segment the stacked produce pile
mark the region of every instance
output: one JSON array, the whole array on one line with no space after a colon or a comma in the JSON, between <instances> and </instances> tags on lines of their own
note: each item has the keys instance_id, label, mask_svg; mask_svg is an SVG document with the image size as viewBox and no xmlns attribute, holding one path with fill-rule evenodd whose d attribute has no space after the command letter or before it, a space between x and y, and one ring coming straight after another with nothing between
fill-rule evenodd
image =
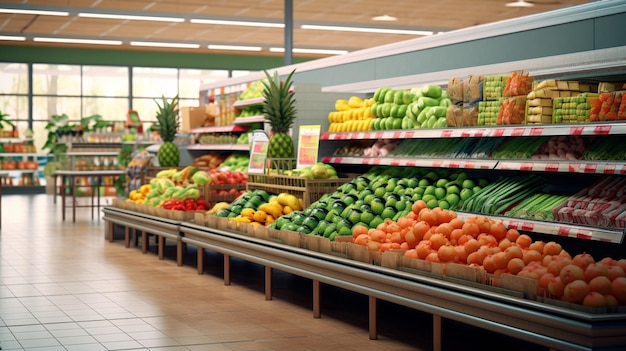
<instances>
[{"instance_id":1,"label":"stacked produce pile","mask_svg":"<svg viewBox=\"0 0 626 351\"><path fill-rule=\"evenodd\" d=\"M598 180L592 185L571 196L560 206L556 207L553 211L553 215L558 221L572 223L584 224L599 227L626 228L626 179L619 176L609 176Z\"/></svg>"},{"instance_id":2,"label":"stacked produce pile","mask_svg":"<svg viewBox=\"0 0 626 351\"><path fill-rule=\"evenodd\" d=\"M249 155L243 154L231 154L220 164L218 169L221 171L236 171L243 172L247 171L248 166L249 162Z\"/></svg>"},{"instance_id":3,"label":"stacked produce pile","mask_svg":"<svg viewBox=\"0 0 626 351\"><path fill-rule=\"evenodd\" d=\"M591 100L591 108L589 122L607 121L626 120L626 91L621 91L601 92L598 97ZM626 84L622 87L622 88L626 88Z\"/></svg>"},{"instance_id":4,"label":"stacked produce pile","mask_svg":"<svg viewBox=\"0 0 626 351\"><path fill-rule=\"evenodd\" d=\"M192 163L192 166L199 168L206 169L204 168L213 169L218 168L225 161L226 157L225 155L214 152L212 152L195 158Z\"/></svg>"},{"instance_id":5,"label":"stacked produce pile","mask_svg":"<svg viewBox=\"0 0 626 351\"><path fill-rule=\"evenodd\" d=\"M501 107L503 103L504 99L503 98L493 101L480 101L478 105L478 117L477 124L480 126L493 126L497 125L497 118Z\"/></svg>"},{"instance_id":6,"label":"stacked produce pile","mask_svg":"<svg viewBox=\"0 0 626 351\"><path fill-rule=\"evenodd\" d=\"M231 201L241 195L248 178L247 174L237 170L233 171L228 170L220 171L212 168L208 173L209 177L207 198L210 203L221 202L224 200L231 200Z\"/></svg>"},{"instance_id":7,"label":"stacked produce pile","mask_svg":"<svg viewBox=\"0 0 626 351\"><path fill-rule=\"evenodd\" d=\"M394 149L400 144L400 140L390 140L384 139L386 140L378 140L371 146L364 149L362 155L372 157L385 157L391 154Z\"/></svg>"},{"instance_id":8,"label":"stacked produce pile","mask_svg":"<svg viewBox=\"0 0 626 351\"><path fill-rule=\"evenodd\" d=\"M501 178L491 183L465 200L460 208L461 210L475 213L492 214L496 215L504 213L510 207L519 202L536 193L542 189L544 185L543 179L533 174L526 176L521 176Z\"/></svg>"},{"instance_id":9,"label":"stacked produce pile","mask_svg":"<svg viewBox=\"0 0 626 351\"><path fill-rule=\"evenodd\" d=\"M372 114L371 106L374 104L374 99L366 99L364 100L356 96L352 96L347 100L340 99L335 101L335 111L330 112L328 116L329 124L329 132L369 131L370 129L371 121L375 118Z\"/></svg>"},{"instance_id":10,"label":"stacked produce pile","mask_svg":"<svg viewBox=\"0 0 626 351\"><path fill-rule=\"evenodd\" d=\"M259 116L263 115L262 107L258 106L245 106L236 117L237 118L246 117Z\"/></svg>"},{"instance_id":11,"label":"stacked produce pile","mask_svg":"<svg viewBox=\"0 0 626 351\"><path fill-rule=\"evenodd\" d=\"M504 215L509 217L522 218L528 218L538 220L555 221L553 210L564 202L568 197L567 195L563 195L542 193L537 193L516 204L511 210L507 211Z\"/></svg>"},{"instance_id":12,"label":"stacked produce pile","mask_svg":"<svg viewBox=\"0 0 626 351\"><path fill-rule=\"evenodd\" d=\"M259 98L263 96L264 85L263 84L263 78L252 83L239 95L237 99L240 100L247 100L252 99Z\"/></svg>"},{"instance_id":13,"label":"stacked produce pile","mask_svg":"<svg viewBox=\"0 0 626 351\"><path fill-rule=\"evenodd\" d=\"M410 212L412 204L418 200L423 200L430 207L457 208L467 199L487 185L488 180L471 178L466 172L450 172L446 170L426 171L421 169L388 167L375 167L368 172L339 187L334 193L326 194L303 211L296 211L277 220L272 228L296 231L303 233L323 236L333 240L338 236L350 235L352 228L358 224L372 229L387 219L397 219L405 216Z\"/></svg>"},{"instance_id":14,"label":"stacked produce pile","mask_svg":"<svg viewBox=\"0 0 626 351\"><path fill-rule=\"evenodd\" d=\"M204 200L200 198L202 194L200 188L210 182L210 178L207 173L192 166L189 166L179 171L176 169L169 169L158 172L155 178L151 179L149 185L143 185L137 190L130 191L128 201L153 207L162 208L168 210L191 211L205 211L208 209Z\"/></svg>"},{"instance_id":15,"label":"stacked produce pile","mask_svg":"<svg viewBox=\"0 0 626 351\"><path fill-rule=\"evenodd\" d=\"M236 222L268 226L275 222L274 221L282 216L302 209L302 200L293 195L288 193L272 194L262 190L252 190L244 193L229 205L225 205L222 203L216 204L212 210L219 217L225 217Z\"/></svg>"},{"instance_id":16,"label":"stacked produce pile","mask_svg":"<svg viewBox=\"0 0 626 351\"><path fill-rule=\"evenodd\" d=\"M543 160L541 159L558 160L574 160L581 159L587 147L593 138L574 135L572 136L554 136L543 143L531 157L532 159Z\"/></svg>"},{"instance_id":17,"label":"stacked produce pile","mask_svg":"<svg viewBox=\"0 0 626 351\"><path fill-rule=\"evenodd\" d=\"M288 175L303 177L307 179L337 179L338 177L337 172L333 166L320 162L314 163L316 164L306 166L300 169L295 169L290 171L286 171L285 174Z\"/></svg>"},{"instance_id":18,"label":"stacked produce pile","mask_svg":"<svg viewBox=\"0 0 626 351\"><path fill-rule=\"evenodd\" d=\"M584 93L571 97L553 98L553 114L552 123L581 123L590 122L592 104L592 100L599 98L597 93Z\"/></svg>"},{"instance_id":19,"label":"stacked produce pile","mask_svg":"<svg viewBox=\"0 0 626 351\"><path fill-rule=\"evenodd\" d=\"M586 84L582 84L576 81L545 80L538 83L531 92L527 95L526 117L525 124L540 124L553 123L553 113L554 103L553 99L562 98L567 98L578 95L581 93L597 91L597 85ZM560 117L557 117L557 123L560 123Z\"/></svg>"},{"instance_id":20,"label":"stacked produce pile","mask_svg":"<svg viewBox=\"0 0 626 351\"><path fill-rule=\"evenodd\" d=\"M379 142L379 141L373 142L366 140L351 140L349 143L334 150L333 155L336 156L362 156L365 154L365 150L372 148L374 144ZM377 148L380 149L381 145L380 145L383 141L379 143ZM378 154L374 155L370 153L370 156L377 156Z\"/></svg>"},{"instance_id":21,"label":"stacked produce pile","mask_svg":"<svg viewBox=\"0 0 626 351\"><path fill-rule=\"evenodd\" d=\"M594 142L590 143L583 152L582 159L586 160L603 161L621 161L626 160L626 143L623 142L623 136L619 135L610 135L595 139Z\"/></svg>"},{"instance_id":22,"label":"stacked produce pile","mask_svg":"<svg viewBox=\"0 0 626 351\"><path fill-rule=\"evenodd\" d=\"M237 136L230 134L209 133L207 134L201 134L198 138L198 143L203 144L234 144L237 140Z\"/></svg>"},{"instance_id":23,"label":"stacked produce pile","mask_svg":"<svg viewBox=\"0 0 626 351\"><path fill-rule=\"evenodd\" d=\"M533 241L531 237L514 229L508 229L500 222L479 216L471 217L464 220L459 219L454 212L438 208L429 209L423 201L416 201L407 215L397 220L387 220L372 229L357 225L352 232L352 243L365 246L371 251L404 250L404 258L422 260L432 263L449 265L454 263L474 267L497 279L505 273L534 280L537 286L537 295L591 307L614 307L626 304L626 259L617 260L607 256L597 261L590 254L582 253L573 256L557 242Z\"/></svg>"}]
</instances>

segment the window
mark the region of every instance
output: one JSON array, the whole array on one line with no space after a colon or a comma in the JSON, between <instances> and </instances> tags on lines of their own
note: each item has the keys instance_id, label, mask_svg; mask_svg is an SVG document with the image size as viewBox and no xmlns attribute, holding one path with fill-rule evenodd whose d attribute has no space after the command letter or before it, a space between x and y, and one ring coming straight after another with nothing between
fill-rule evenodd
<instances>
[{"instance_id":1,"label":"window","mask_svg":"<svg viewBox=\"0 0 626 351\"><path fill-rule=\"evenodd\" d=\"M17 63L0 63L0 111L10 116L6 117L11 120L19 120L27 122L29 117L28 102L28 65ZM22 131L20 128L18 131Z\"/></svg>"},{"instance_id":2,"label":"window","mask_svg":"<svg viewBox=\"0 0 626 351\"><path fill-rule=\"evenodd\" d=\"M170 98L175 97L178 93L178 70L174 68L148 68L136 67L132 69L133 79L133 86L132 93L134 97L153 98L164 96Z\"/></svg>"},{"instance_id":3,"label":"window","mask_svg":"<svg viewBox=\"0 0 626 351\"><path fill-rule=\"evenodd\" d=\"M33 64L33 93L36 95L50 95L77 96L81 95L81 66L60 65L38 64Z\"/></svg>"},{"instance_id":4,"label":"window","mask_svg":"<svg viewBox=\"0 0 626 351\"><path fill-rule=\"evenodd\" d=\"M82 66L82 95L85 96L110 97L127 97L129 93L129 86L128 67L90 66Z\"/></svg>"}]
</instances>

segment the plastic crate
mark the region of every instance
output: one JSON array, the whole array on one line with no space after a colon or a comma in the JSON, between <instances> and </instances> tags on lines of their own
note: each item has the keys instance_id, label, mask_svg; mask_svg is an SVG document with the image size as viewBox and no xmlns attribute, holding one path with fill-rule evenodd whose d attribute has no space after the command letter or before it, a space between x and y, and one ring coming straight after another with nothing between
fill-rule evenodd
<instances>
[{"instance_id":1,"label":"plastic crate","mask_svg":"<svg viewBox=\"0 0 626 351\"><path fill-rule=\"evenodd\" d=\"M247 190L263 190L277 194L283 192L292 194L302 199L305 208L318 200L325 194L334 192L342 185L352 180L353 176L348 176L339 178L327 179L308 179L303 177L279 175L248 174Z\"/></svg>"}]
</instances>

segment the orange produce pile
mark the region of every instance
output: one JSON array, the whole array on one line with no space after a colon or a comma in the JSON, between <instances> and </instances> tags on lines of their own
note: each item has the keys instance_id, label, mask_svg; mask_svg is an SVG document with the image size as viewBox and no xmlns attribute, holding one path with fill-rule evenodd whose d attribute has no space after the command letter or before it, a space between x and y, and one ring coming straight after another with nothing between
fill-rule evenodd
<instances>
[{"instance_id":1,"label":"orange produce pile","mask_svg":"<svg viewBox=\"0 0 626 351\"><path fill-rule=\"evenodd\" d=\"M529 235L519 233L516 229L508 229L500 222L481 216L471 217L464 221L456 217L456 212L439 208L429 209L423 200L415 202L410 213L397 221L387 220L375 228L369 229L362 226L353 227L353 244L366 246L371 251L405 250L405 257L441 263L456 263L478 267L495 276L506 273L538 280L539 288L552 298L592 307L600 307L626 305L626 259L617 260L609 257L596 261L592 255L585 253L578 254L573 257L556 242L533 241Z\"/></svg>"}]
</instances>

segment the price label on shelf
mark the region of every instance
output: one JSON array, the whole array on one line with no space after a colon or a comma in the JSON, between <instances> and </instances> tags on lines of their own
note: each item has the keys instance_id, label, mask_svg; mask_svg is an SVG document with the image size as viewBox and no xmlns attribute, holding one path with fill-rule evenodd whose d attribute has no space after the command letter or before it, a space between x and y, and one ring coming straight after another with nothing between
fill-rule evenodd
<instances>
[{"instance_id":1,"label":"price label on shelf","mask_svg":"<svg viewBox=\"0 0 626 351\"><path fill-rule=\"evenodd\" d=\"M381 159L379 158L376 158L372 159L372 164L375 165L380 165L381 163Z\"/></svg>"},{"instance_id":2,"label":"price label on shelf","mask_svg":"<svg viewBox=\"0 0 626 351\"><path fill-rule=\"evenodd\" d=\"M611 130L611 125L599 125L601 126L596 126L594 129L594 134L599 135L605 135L610 134Z\"/></svg>"},{"instance_id":3,"label":"price label on shelf","mask_svg":"<svg viewBox=\"0 0 626 351\"><path fill-rule=\"evenodd\" d=\"M465 162L463 169L464 168L469 169L473 169L475 168L475 164L472 162Z\"/></svg>"},{"instance_id":4,"label":"price label on shelf","mask_svg":"<svg viewBox=\"0 0 626 351\"><path fill-rule=\"evenodd\" d=\"M530 162L522 162L520 166L520 170L525 171L532 171L533 169L534 164Z\"/></svg>"},{"instance_id":5,"label":"price label on shelf","mask_svg":"<svg viewBox=\"0 0 626 351\"><path fill-rule=\"evenodd\" d=\"M406 166L413 167L417 166L416 165L416 161L414 160L407 160L406 162Z\"/></svg>"},{"instance_id":6,"label":"price label on shelf","mask_svg":"<svg viewBox=\"0 0 626 351\"><path fill-rule=\"evenodd\" d=\"M460 163L456 161L450 161L449 166L449 168L460 168Z\"/></svg>"},{"instance_id":7,"label":"price label on shelf","mask_svg":"<svg viewBox=\"0 0 626 351\"><path fill-rule=\"evenodd\" d=\"M442 130L441 133L441 137L444 138L450 138L452 134L452 130L448 129L444 130Z\"/></svg>"},{"instance_id":8,"label":"price label on shelf","mask_svg":"<svg viewBox=\"0 0 626 351\"><path fill-rule=\"evenodd\" d=\"M390 161L390 165L393 166L398 166L400 165L400 161L397 159L393 159Z\"/></svg>"},{"instance_id":9,"label":"price label on shelf","mask_svg":"<svg viewBox=\"0 0 626 351\"><path fill-rule=\"evenodd\" d=\"M530 222L522 222L521 227L522 230L527 231L534 231L535 226L534 223Z\"/></svg>"},{"instance_id":10,"label":"price label on shelf","mask_svg":"<svg viewBox=\"0 0 626 351\"><path fill-rule=\"evenodd\" d=\"M596 173L598 165L594 163L589 163L591 164L585 164L583 168L583 171L586 173Z\"/></svg>"},{"instance_id":11,"label":"price label on shelf","mask_svg":"<svg viewBox=\"0 0 626 351\"><path fill-rule=\"evenodd\" d=\"M361 160L361 164L366 165L368 165L370 161L368 158L364 158Z\"/></svg>"},{"instance_id":12,"label":"price label on shelf","mask_svg":"<svg viewBox=\"0 0 626 351\"><path fill-rule=\"evenodd\" d=\"M558 172L559 170L559 163L547 163L545 167L545 171L548 172Z\"/></svg>"},{"instance_id":13,"label":"price label on shelf","mask_svg":"<svg viewBox=\"0 0 626 351\"><path fill-rule=\"evenodd\" d=\"M515 220L510 220L506 226L510 229L520 229L519 224L519 222Z\"/></svg>"},{"instance_id":14,"label":"price label on shelf","mask_svg":"<svg viewBox=\"0 0 626 351\"><path fill-rule=\"evenodd\" d=\"M333 159L334 163L341 164L343 161L343 157L337 157Z\"/></svg>"},{"instance_id":15,"label":"price label on shelf","mask_svg":"<svg viewBox=\"0 0 626 351\"><path fill-rule=\"evenodd\" d=\"M616 168L617 167L613 164L606 164L604 167L604 174L615 174Z\"/></svg>"},{"instance_id":16,"label":"price label on shelf","mask_svg":"<svg viewBox=\"0 0 626 351\"><path fill-rule=\"evenodd\" d=\"M442 161L432 161L432 167L441 167L443 163Z\"/></svg>"},{"instance_id":17,"label":"price label on shelf","mask_svg":"<svg viewBox=\"0 0 626 351\"><path fill-rule=\"evenodd\" d=\"M468 131L462 131L460 135L460 136L464 138L470 137L473 135Z\"/></svg>"},{"instance_id":18,"label":"price label on shelf","mask_svg":"<svg viewBox=\"0 0 626 351\"><path fill-rule=\"evenodd\" d=\"M557 235L562 236L569 236L571 228L560 226L558 228Z\"/></svg>"},{"instance_id":19,"label":"price label on shelf","mask_svg":"<svg viewBox=\"0 0 626 351\"><path fill-rule=\"evenodd\" d=\"M523 136L526 129L524 128L514 128L511 134L513 135L511 136Z\"/></svg>"},{"instance_id":20,"label":"price label on shelf","mask_svg":"<svg viewBox=\"0 0 626 351\"><path fill-rule=\"evenodd\" d=\"M504 135L505 129L501 128L497 128L492 131L491 136L496 137L502 137Z\"/></svg>"},{"instance_id":21,"label":"price label on shelf","mask_svg":"<svg viewBox=\"0 0 626 351\"><path fill-rule=\"evenodd\" d=\"M572 126L571 128L570 126L569 133L571 135L582 135L584 130L584 127L582 126Z\"/></svg>"},{"instance_id":22,"label":"price label on shelf","mask_svg":"<svg viewBox=\"0 0 626 351\"><path fill-rule=\"evenodd\" d=\"M534 127L530 129L530 136L539 136L543 135L544 129L545 128L538 127Z\"/></svg>"},{"instance_id":23,"label":"price label on shelf","mask_svg":"<svg viewBox=\"0 0 626 351\"><path fill-rule=\"evenodd\" d=\"M484 130L486 129L480 129L476 130L476 131L474 135L476 137L482 137L484 136L486 131Z\"/></svg>"},{"instance_id":24,"label":"price label on shelf","mask_svg":"<svg viewBox=\"0 0 626 351\"><path fill-rule=\"evenodd\" d=\"M365 133L359 132L358 134L357 132L356 139L360 140L365 138Z\"/></svg>"}]
</instances>

